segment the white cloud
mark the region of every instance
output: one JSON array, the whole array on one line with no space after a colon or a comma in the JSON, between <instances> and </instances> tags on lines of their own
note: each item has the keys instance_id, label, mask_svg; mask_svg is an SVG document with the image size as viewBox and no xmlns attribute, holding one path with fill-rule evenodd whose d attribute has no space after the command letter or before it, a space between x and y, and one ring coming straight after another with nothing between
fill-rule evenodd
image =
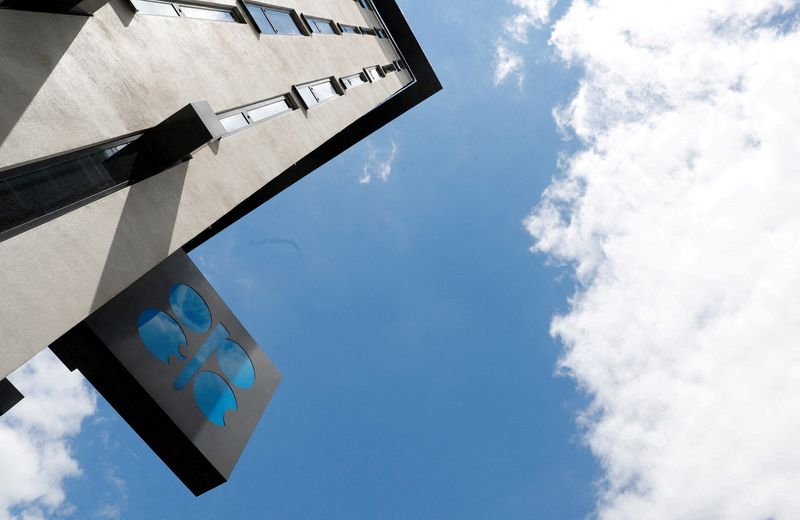
<instances>
[{"instance_id":1,"label":"white cloud","mask_svg":"<svg viewBox=\"0 0 800 520\"><path fill-rule=\"evenodd\" d=\"M512 4L518 8L518 12L504 21L504 35L517 42L517 45L527 43L527 35L530 29L538 29L549 21L550 12L558 0L512 0ZM495 50L494 73L493 77L495 86L500 86L512 75L516 78L518 86L521 87L524 81L524 59L520 51L514 50L506 37L496 39Z\"/></svg>"},{"instance_id":2,"label":"white cloud","mask_svg":"<svg viewBox=\"0 0 800 520\"><path fill-rule=\"evenodd\" d=\"M512 0L513 5L519 8L519 12L510 19L506 20L505 27L506 32L515 39L523 43L527 42L527 34L530 29L534 29L540 27L549 21L550 12L558 0Z\"/></svg>"},{"instance_id":3,"label":"white cloud","mask_svg":"<svg viewBox=\"0 0 800 520\"><path fill-rule=\"evenodd\" d=\"M566 345L561 365L594 399L583 419L587 441L606 471L598 517L609 519L800 519L800 455L796 438L800 426L800 263L800 99L800 32L795 21L797 2L786 0L594 0L577 0L555 26L552 41L565 60L584 66L585 72L578 94L557 118L585 144L548 189L526 224L535 239L535 249L573 266L582 288L572 299L569 313L555 318L551 329Z\"/></svg>"},{"instance_id":4,"label":"white cloud","mask_svg":"<svg viewBox=\"0 0 800 520\"><path fill-rule=\"evenodd\" d=\"M82 420L95 412L96 397L83 381L79 373L70 373L53 354L46 350L8 377L26 397L0 419L0 508L0 519L35 519L70 514L73 508L67 504L63 486L64 479L80 475L80 469L70 450L68 439L79 432Z\"/></svg>"},{"instance_id":5,"label":"white cloud","mask_svg":"<svg viewBox=\"0 0 800 520\"><path fill-rule=\"evenodd\" d=\"M387 152L379 148L374 147L371 143L367 143L369 150L367 158L362 168L362 174L358 181L362 184L366 184L371 182L375 177L386 183L391 175L394 162L397 159L398 147L393 139L390 144L390 150Z\"/></svg>"},{"instance_id":6,"label":"white cloud","mask_svg":"<svg viewBox=\"0 0 800 520\"><path fill-rule=\"evenodd\" d=\"M494 81L495 87L503 84L510 75L516 75L518 85L521 86L524 81L524 58L518 53L510 50L506 42L501 40L496 43L495 50L495 62Z\"/></svg>"}]
</instances>

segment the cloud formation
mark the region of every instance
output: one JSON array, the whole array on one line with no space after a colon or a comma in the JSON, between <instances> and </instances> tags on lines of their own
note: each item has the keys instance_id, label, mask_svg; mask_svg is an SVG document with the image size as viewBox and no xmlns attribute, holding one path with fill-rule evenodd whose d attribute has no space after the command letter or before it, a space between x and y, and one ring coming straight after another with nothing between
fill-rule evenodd
<instances>
[{"instance_id":1,"label":"cloud formation","mask_svg":"<svg viewBox=\"0 0 800 520\"><path fill-rule=\"evenodd\" d=\"M64 479L80 475L79 465L72 455L68 440L80 431L82 421L96 411L96 397L77 372L70 373L49 350L45 350L8 377L26 397L0 420L0 519L29 520L51 517L55 515L68 516L74 510L66 501L63 485Z\"/></svg>"},{"instance_id":2,"label":"cloud formation","mask_svg":"<svg viewBox=\"0 0 800 520\"><path fill-rule=\"evenodd\" d=\"M524 59L521 53L513 47L526 43L528 32L532 29L538 29L549 21L550 12L558 0L511 0L511 2L518 10L516 14L504 21L504 36L497 39L495 43L495 55L493 80L495 86L500 86L512 75L516 78L518 86L521 87L524 81Z\"/></svg>"},{"instance_id":3,"label":"cloud formation","mask_svg":"<svg viewBox=\"0 0 800 520\"><path fill-rule=\"evenodd\" d=\"M503 40L499 40L496 44L495 49L495 67L493 80L495 86L499 86L505 82L510 75L516 75L518 86L521 87L524 81L524 60L522 55L509 49L507 42Z\"/></svg>"},{"instance_id":4,"label":"cloud formation","mask_svg":"<svg viewBox=\"0 0 800 520\"><path fill-rule=\"evenodd\" d=\"M565 61L584 67L585 73L573 102L556 113L558 121L584 144L582 151L571 157L525 224L535 239L534 249L572 267L580 285L567 313L554 319L551 330L566 346L560 365L593 399L582 420L589 445L606 470L597 516L607 519L800 519L800 456L796 434L800 429L800 258L800 150L796 143L800 130L800 37L796 0L689 0L673 2L654 0L576 0L554 29L552 41Z\"/></svg>"},{"instance_id":5,"label":"cloud formation","mask_svg":"<svg viewBox=\"0 0 800 520\"><path fill-rule=\"evenodd\" d=\"M369 150L367 158L362 168L362 174L358 181L362 184L369 184L375 177L386 183L391 175L394 162L397 159L398 147L393 139L390 144L390 150L387 152L379 148L374 147L371 143L367 143Z\"/></svg>"}]
</instances>

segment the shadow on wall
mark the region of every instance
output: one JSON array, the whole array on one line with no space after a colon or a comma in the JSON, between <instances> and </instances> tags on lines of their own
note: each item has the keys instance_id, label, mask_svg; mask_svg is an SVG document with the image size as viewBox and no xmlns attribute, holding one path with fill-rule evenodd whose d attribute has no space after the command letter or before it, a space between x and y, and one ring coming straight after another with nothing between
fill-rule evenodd
<instances>
[{"instance_id":1,"label":"shadow on wall","mask_svg":"<svg viewBox=\"0 0 800 520\"><path fill-rule=\"evenodd\" d=\"M130 186L109 250L97 287L91 308L92 312L104 304L168 256L189 164L188 160L156 176Z\"/></svg>"},{"instance_id":2,"label":"shadow on wall","mask_svg":"<svg viewBox=\"0 0 800 520\"><path fill-rule=\"evenodd\" d=\"M3 144L29 105L58 64L89 18L85 16L67 15L10 10L0 10L0 98L2 105L0 112L0 145ZM0 166L4 162L0 156Z\"/></svg>"}]
</instances>

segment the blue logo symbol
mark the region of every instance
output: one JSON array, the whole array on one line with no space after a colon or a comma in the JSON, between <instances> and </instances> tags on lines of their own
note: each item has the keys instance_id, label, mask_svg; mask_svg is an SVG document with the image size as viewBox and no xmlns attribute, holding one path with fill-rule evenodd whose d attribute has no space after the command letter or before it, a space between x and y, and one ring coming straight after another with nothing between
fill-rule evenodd
<instances>
[{"instance_id":1,"label":"blue logo symbol","mask_svg":"<svg viewBox=\"0 0 800 520\"><path fill-rule=\"evenodd\" d=\"M241 389L251 388L255 380L255 370L251 359L242 347L230 339L228 330L221 324L217 324L194 356L186 364L174 383L174 389L180 391L193 382L195 402L208 420L220 426L225 426L224 415L227 410L237 410L236 396L229 383ZM138 330L141 341L152 355L167 365L171 356L182 362L185 358L180 349L188 347L187 337L183 328L194 334L204 334L212 328L212 317L206 302L195 290L185 284L176 284L170 290L170 306L177 320L164 311L148 308L141 313L138 319ZM224 376L210 370L201 370L214 354Z\"/></svg>"}]
</instances>

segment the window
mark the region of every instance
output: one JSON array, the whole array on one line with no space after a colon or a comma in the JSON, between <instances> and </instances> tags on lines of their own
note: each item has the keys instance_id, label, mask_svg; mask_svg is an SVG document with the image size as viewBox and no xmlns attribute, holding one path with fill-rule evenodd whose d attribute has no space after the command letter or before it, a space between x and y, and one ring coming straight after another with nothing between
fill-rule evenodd
<instances>
[{"instance_id":1,"label":"window","mask_svg":"<svg viewBox=\"0 0 800 520\"><path fill-rule=\"evenodd\" d=\"M263 120L288 112L295 108L290 103L286 95L280 97L256 103L236 110L223 113L219 116L221 123L228 133L231 133Z\"/></svg>"},{"instance_id":2,"label":"window","mask_svg":"<svg viewBox=\"0 0 800 520\"><path fill-rule=\"evenodd\" d=\"M317 18L311 17L306 16L305 18L308 23L310 27L312 32L316 33L325 34L337 34L334 22L330 20L326 19Z\"/></svg>"},{"instance_id":3,"label":"window","mask_svg":"<svg viewBox=\"0 0 800 520\"><path fill-rule=\"evenodd\" d=\"M340 32L344 34L360 34L360 31L358 27L349 25L339 24Z\"/></svg>"},{"instance_id":4,"label":"window","mask_svg":"<svg viewBox=\"0 0 800 520\"><path fill-rule=\"evenodd\" d=\"M357 86L365 83L364 75L360 73L341 78L342 85L347 89L350 89Z\"/></svg>"},{"instance_id":5,"label":"window","mask_svg":"<svg viewBox=\"0 0 800 520\"><path fill-rule=\"evenodd\" d=\"M257 26L260 32L264 34L278 34L299 35L303 34L296 20L296 16L291 10L269 7L263 7L259 5L249 4L244 4Z\"/></svg>"},{"instance_id":6,"label":"window","mask_svg":"<svg viewBox=\"0 0 800 520\"><path fill-rule=\"evenodd\" d=\"M379 38L383 39L387 38L387 36L386 32L382 29L378 28L375 28L375 35Z\"/></svg>"},{"instance_id":7,"label":"window","mask_svg":"<svg viewBox=\"0 0 800 520\"><path fill-rule=\"evenodd\" d=\"M108 160L140 136L136 135L38 163L17 168L0 173L0 237L9 230L36 221L41 222L44 217L80 203L89 201L111 189L127 185L132 173L130 160L122 157Z\"/></svg>"},{"instance_id":8,"label":"window","mask_svg":"<svg viewBox=\"0 0 800 520\"><path fill-rule=\"evenodd\" d=\"M362 27L360 29L362 34L375 36L376 34L374 29Z\"/></svg>"},{"instance_id":9,"label":"window","mask_svg":"<svg viewBox=\"0 0 800 520\"><path fill-rule=\"evenodd\" d=\"M244 127L248 125L249 123L246 117L241 112L225 117L221 117L220 120L221 123L225 129L229 133Z\"/></svg>"},{"instance_id":10,"label":"window","mask_svg":"<svg viewBox=\"0 0 800 520\"><path fill-rule=\"evenodd\" d=\"M370 10L374 10L371 4L368 0L355 0L362 8Z\"/></svg>"},{"instance_id":11,"label":"window","mask_svg":"<svg viewBox=\"0 0 800 520\"><path fill-rule=\"evenodd\" d=\"M393 63L391 63L391 64L383 66L384 73L394 72L398 69L396 69L396 65Z\"/></svg>"},{"instance_id":12,"label":"window","mask_svg":"<svg viewBox=\"0 0 800 520\"><path fill-rule=\"evenodd\" d=\"M371 82L377 81L382 79L383 75L378 66L374 66L365 69L366 72Z\"/></svg>"},{"instance_id":13,"label":"window","mask_svg":"<svg viewBox=\"0 0 800 520\"><path fill-rule=\"evenodd\" d=\"M327 100L341 95L336 89L333 82L329 77L325 79L294 87L301 98L306 108L310 108Z\"/></svg>"},{"instance_id":14,"label":"window","mask_svg":"<svg viewBox=\"0 0 800 520\"><path fill-rule=\"evenodd\" d=\"M130 0L137 12L144 14L175 17L181 16L183 17L216 21L237 22L241 21L235 8L221 7L198 6L173 2L163 2L152 0Z\"/></svg>"}]
</instances>

